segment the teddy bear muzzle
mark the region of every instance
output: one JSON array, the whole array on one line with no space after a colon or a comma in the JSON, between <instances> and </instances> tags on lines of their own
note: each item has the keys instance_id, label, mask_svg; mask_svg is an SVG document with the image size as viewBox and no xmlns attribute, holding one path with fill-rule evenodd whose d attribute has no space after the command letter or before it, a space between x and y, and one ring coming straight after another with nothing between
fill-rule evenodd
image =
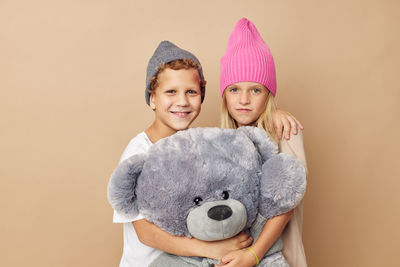
<instances>
[{"instance_id":1,"label":"teddy bear muzzle","mask_svg":"<svg viewBox=\"0 0 400 267\"><path fill-rule=\"evenodd\" d=\"M234 199L229 199L227 200L211 201L203 203L202 205L191 210L186 220L189 233L194 237L201 240L208 241L222 240L234 236L243 230L247 221L247 214L245 206L241 202Z\"/></svg>"}]
</instances>

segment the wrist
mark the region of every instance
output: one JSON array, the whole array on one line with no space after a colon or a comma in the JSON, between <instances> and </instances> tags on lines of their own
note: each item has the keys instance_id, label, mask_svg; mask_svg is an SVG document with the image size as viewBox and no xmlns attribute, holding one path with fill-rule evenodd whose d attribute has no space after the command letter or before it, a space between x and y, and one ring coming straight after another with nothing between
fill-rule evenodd
<instances>
[{"instance_id":1,"label":"wrist","mask_svg":"<svg viewBox=\"0 0 400 267\"><path fill-rule=\"evenodd\" d=\"M214 246L215 241L204 241L193 238L195 239L197 243L196 247L195 256L199 257L203 257L218 260L220 260L222 256L218 254L218 250L216 246Z\"/></svg>"},{"instance_id":2,"label":"wrist","mask_svg":"<svg viewBox=\"0 0 400 267\"><path fill-rule=\"evenodd\" d=\"M252 247L249 247L244 249L248 251L248 253L250 253L254 263L253 265L255 266L259 265L259 258L256 252Z\"/></svg>"}]
</instances>

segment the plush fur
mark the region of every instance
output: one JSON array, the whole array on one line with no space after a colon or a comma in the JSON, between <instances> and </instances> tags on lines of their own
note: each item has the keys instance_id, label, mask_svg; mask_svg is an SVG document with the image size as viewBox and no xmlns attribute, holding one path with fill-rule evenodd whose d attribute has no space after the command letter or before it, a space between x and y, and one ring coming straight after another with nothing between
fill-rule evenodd
<instances>
[{"instance_id":1,"label":"plush fur","mask_svg":"<svg viewBox=\"0 0 400 267\"><path fill-rule=\"evenodd\" d=\"M293 209L300 201L304 195L306 183L304 168L298 160L291 156L278 152L277 146L263 130L253 127L242 127L236 130L215 128L193 128L160 140L150 148L146 155L135 155L120 164L114 172L109 182L108 193L109 200L114 209L122 213L133 214L141 213L147 219L173 235L193 237L208 241L225 239L235 235L239 232L252 226L258 214L268 219ZM177 262L175 266L187 266Z\"/></svg>"}]
</instances>

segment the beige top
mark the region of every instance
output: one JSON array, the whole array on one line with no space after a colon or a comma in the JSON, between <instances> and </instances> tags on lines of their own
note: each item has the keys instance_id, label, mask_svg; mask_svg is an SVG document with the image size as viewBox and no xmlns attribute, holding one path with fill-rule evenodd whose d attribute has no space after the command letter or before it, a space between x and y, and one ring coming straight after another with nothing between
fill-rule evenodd
<instances>
[{"instance_id":1,"label":"beige top","mask_svg":"<svg viewBox=\"0 0 400 267\"><path fill-rule=\"evenodd\" d=\"M303 200L294 210L293 216L289 222L284 230L282 235L283 243L283 253L291 267L307 267L307 265L302 239L303 206ZM296 156L303 164L307 168L305 155L303 141L303 136L301 131L296 135L291 135L290 140L284 140L280 141L279 145L279 149L281 153L282 152Z\"/></svg>"}]
</instances>

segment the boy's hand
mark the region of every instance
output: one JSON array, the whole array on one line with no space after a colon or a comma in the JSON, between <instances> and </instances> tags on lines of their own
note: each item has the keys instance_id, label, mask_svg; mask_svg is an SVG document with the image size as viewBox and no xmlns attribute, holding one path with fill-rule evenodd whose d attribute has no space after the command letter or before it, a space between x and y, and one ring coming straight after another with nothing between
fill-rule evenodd
<instances>
[{"instance_id":1,"label":"boy's hand","mask_svg":"<svg viewBox=\"0 0 400 267\"><path fill-rule=\"evenodd\" d=\"M219 260L226 255L229 255L230 252L235 251L241 251L241 249L248 247L252 244L253 240L253 239L250 235L250 237L245 233L241 233L235 236L225 240L217 241L207 242L207 249L208 257L208 258L212 258L218 260Z\"/></svg>"},{"instance_id":2,"label":"boy's hand","mask_svg":"<svg viewBox=\"0 0 400 267\"><path fill-rule=\"evenodd\" d=\"M217 265L216 263L215 267L221 266L228 267L235 267L233 266L240 267L251 267L256 265L257 261L255 257L250 251L243 249L239 250L237 250L229 253L226 255L221 259L221 264L223 265Z\"/></svg>"},{"instance_id":3,"label":"boy's hand","mask_svg":"<svg viewBox=\"0 0 400 267\"><path fill-rule=\"evenodd\" d=\"M290 130L291 132L291 129L293 134L297 134L298 127L303 130L304 128L300 122L291 114L289 112L282 110L278 109L272 114L274 127L277 135L280 141L282 138L282 132L283 134L285 139L288 140L290 139ZM272 131L272 128L267 130Z\"/></svg>"}]
</instances>

